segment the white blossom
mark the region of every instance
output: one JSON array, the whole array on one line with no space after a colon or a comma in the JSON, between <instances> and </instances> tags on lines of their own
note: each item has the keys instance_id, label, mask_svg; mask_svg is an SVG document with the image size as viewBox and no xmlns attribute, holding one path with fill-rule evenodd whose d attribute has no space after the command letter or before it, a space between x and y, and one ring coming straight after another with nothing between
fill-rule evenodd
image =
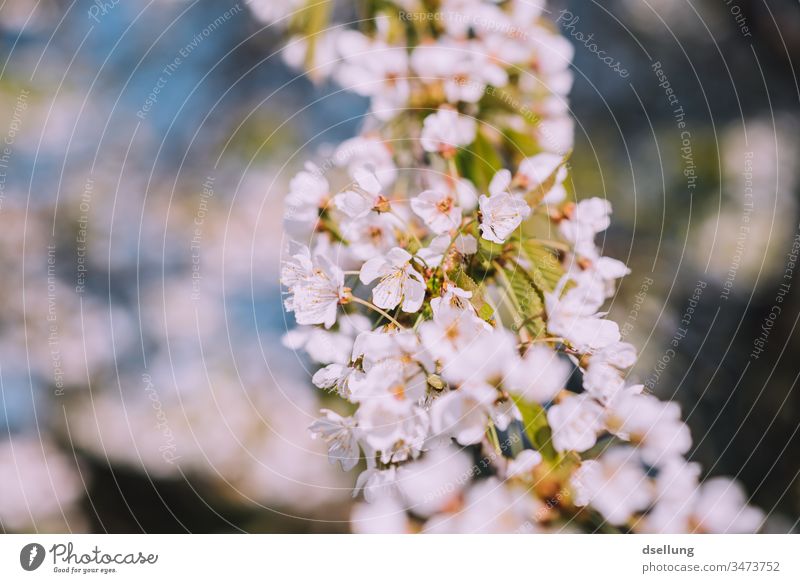
<instances>
[{"instance_id":1,"label":"white blossom","mask_svg":"<svg viewBox=\"0 0 800 583\"><path fill-rule=\"evenodd\" d=\"M294 312L297 323L301 325L322 324L329 329L336 321L338 305L347 301L348 293L344 285L344 273L325 256L317 256L317 265L312 264L308 249L304 248L284 262L282 273L282 283L289 288L289 296L285 303L287 311Z\"/></svg>"},{"instance_id":2,"label":"white blossom","mask_svg":"<svg viewBox=\"0 0 800 583\"><path fill-rule=\"evenodd\" d=\"M360 452L355 432L355 424L352 418L345 418L330 410L322 409L324 417L314 422L309 428L313 437L320 437L328 444L330 463L339 463L344 471L349 471L359 462Z\"/></svg>"},{"instance_id":3,"label":"white blossom","mask_svg":"<svg viewBox=\"0 0 800 583\"><path fill-rule=\"evenodd\" d=\"M570 451L583 452L596 445L597 435L603 427L603 417L604 411L601 405L584 393L565 398L548 409L547 418L552 431L553 446L559 451Z\"/></svg>"},{"instance_id":4,"label":"white blossom","mask_svg":"<svg viewBox=\"0 0 800 583\"><path fill-rule=\"evenodd\" d=\"M479 204L481 215L481 222L480 227L483 238L498 243L504 243L507 239L531 213L531 209L522 196L510 193L507 189L511 181L510 171L500 170L493 178L489 187L491 196L482 195L479 200Z\"/></svg>"},{"instance_id":5,"label":"white blossom","mask_svg":"<svg viewBox=\"0 0 800 583\"><path fill-rule=\"evenodd\" d=\"M681 421L679 404L672 402L663 402L651 395L639 394L632 392L624 392L617 395L608 408L606 424L609 430L621 438L638 444L644 461L652 465L657 465L673 457L687 453L692 443L688 427Z\"/></svg>"},{"instance_id":6,"label":"white blossom","mask_svg":"<svg viewBox=\"0 0 800 583\"><path fill-rule=\"evenodd\" d=\"M543 458L539 452L529 449L525 449L518 454L515 458L509 461L506 471L507 478L529 478L532 471L541 463Z\"/></svg>"},{"instance_id":7,"label":"white blossom","mask_svg":"<svg viewBox=\"0 0 800 583\"><path fill-rule=\"evenodd\" d=\"M471 144L475 139L477 128L473 119L459 113L453 109L442 107L437 112L427 116L424 121L420 141L422 146L426 151L438 153L446 157L452 157L459 147Z\"/></svg>"},{"instance_id":8,"label":"white blossom","mask_svg":"<svg viewBox=\"0 0 800 583\"><path fill-rule=\"evenodd\" d=\"M374 173L362 167L355 170L353 174L357 185L353 189L337 194L333 199L338 209L353 219L365 217L371 212L379 209L387 202L382 193L382 185Z\"/></svg>"},{"instance_id":9,"label":"white blossom","mask_svg":"<svg viewBox=\"0 0 800 583\"><path fill-rule=\"evenodd\" d=\"M408 78L408 58L406 50L402 47L391 46L379 39L372 40L358 32L349 30L339 34L338 47L344 62L335 73L337 81L343 86L358 94L372 98L372 110L379 119L388 120L395 116L407 101L410 90Z\"/></svg>"},{"instance_id":10,"label":"white blossom","mask_svg":"<svg viewBox=\"0 0 800 583\"><path fill-rule=\"evenodd\" d=\"M653 490L633 448L627 447L614 447L607 451L597 460L584 461L571 480L571 484L575 492L575 503L579 506L590 505L600 512L607 521L615 525L625 524L635 513L645 510L653 500Z\"/></svg>"},{"instance_id":11,"label":"white blossom","mask_svg":"<svg viewBox=\"0 0 800 583\"><path fill-rule=\"evenodd\" d=\"M371 170L377 178L384 189L388 189L394 182L397 176L397 168L390 148L387 144L376 137L360 135L344 141L336 148L334 156L337 165L347 167L350 175L354 175L356 171L363 168Z\"/></svg>"},{"instance_id":12,"label":"white blossom","mask_svg":"<svg viewBox=\"0 0 800 583\"><path fill-rule=\"evenodd\" d=\"M411 263L412 257L408 252L403 249L395 247L385 256L376 257L365 262L360 271L360 279L362 283L368 284L380 277L380 281L373 290L372 295L375 305L384 309L392 309L400 305L404 312L413 313L419 310L422 305L426 290L425 282L419 272L415 270Z\"/></svg>"},{"instance_id":13,"label":"white blossom","mask_svg":"<svg viewBox=\"0 0 800 583\"><path fill-rule=\"evenodd\" d=\"M425 223L434 233L441 234L457 229L461 222L461 209L457 206L457 202L452 194L446 191L426 190L411 200L411 208Z\"/></svg>"},{"instance_id":14,"label":"white blossom","mask_svg":"<svg viewBox=\"0 0 800 583\"><path fill-rule=\"evenodd\" d=\"M319 211L327 205L329 194L329 183L318 167L311 162L307 162L304 170L298 173L291 181L289 186L290 190L286 198L287 209L286 214L286 220L312 225L319 219Z\"/></svg>"},{"instance_id":15,"label":"white blossom","mask_svg":"<svg viewBox=\"0 0 800 583\"><path fill-rule=\"evenodd\" d=\"M457 533L478 534L501 533L509 534L535 532L537 528L534 517L543 505L520 491L508 487L493 477L476 482L467 492L462 508L452 513L437 515L427 523L424 532L429 533Z\"/></svg>"},{"instance_id":16,"label":"white blossom","mask_svg":"<svg viewBox=\"0 0 800 583\"><path fill-rule=\"evenodd\" d=\"M564 359L560 358L556 352L540 343L531 347L520 362L510 372L506 379L505 384L509 390L523 397L527 400L542 403L550 401L565 387L572 370L571 365Z\"/></svg>"},{"instance_id":17,"label":"white blossom","mask_svg":"<svg viewBox=\"0 0 800 583\"><path fill-rule=\"evenodd\" d=\"M459 443L463 445L478 443L482 440L487 428L490 414L498 395L496 388L484 383L469 383L461 386L458 390L452 391L440 397L435 401L431 412L433 429L436 433L450 435Z\"/></svg>"},{"instance_id":18,"label":"white blossom","mask_svg":"<svg viewBox=\"0 0 800 583\"><path fill-rule=\"evenodd\" d=\"M380 453L382 463L400 462L417 456L421 450L428 432L428 418L426 413L410 401L390 394L366 399L362 402L356 414L359 428L363 435L363 440L374 450Z\"/></svg>"},{"instance_id":19,"label":"white blossom","mask_svg":"<svg viewBox=\"0 0 800 583\"><path fill-rule=\"evenodd\" d=\"M562 221L559 227L561 235L574 246L575 253L590 258L598 257L594 241L597 234L607 229L610 224L611 205L609 201L597 197L580 201L572 211L572 216L567 220Z\"/></svg>"}]
</instances>

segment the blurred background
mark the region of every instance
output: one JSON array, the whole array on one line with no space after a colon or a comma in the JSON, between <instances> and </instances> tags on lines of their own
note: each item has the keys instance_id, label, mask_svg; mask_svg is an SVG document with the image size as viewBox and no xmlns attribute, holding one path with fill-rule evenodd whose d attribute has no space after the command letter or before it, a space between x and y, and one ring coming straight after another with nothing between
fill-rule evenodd
<instances>
[{"instance_id":1,"label":"blurred background","mask_svg":"<svg viewBox=\"0 0 800 583\"><path fill-rule=\"evenodd\" d=\"M0 4L0 527L3 532L346 532L354 476L329 465L323 447L306 432L320 405L306 362L281 341L294 322L282 310L278 278L283 202L288 182L305 161L356 133L367 102L330 84L315 84L286 66L280 55L282 27L259 22L245 0L6 0ZM642 355L630 378L681 404L696 443L691 455L707 472L738 477L757 504L770 514L767 531L796 531L800 513L799 358L800 282L796 281L800 243L800 86L793 64L800 62L800 8L795 0L616 0L550 3L553 18L576 49L572 103L577 133L571 173L578 196L606 196L616 210L603 253L625 260L632 270L608 309Z\"/></svg>"}]
</instances>

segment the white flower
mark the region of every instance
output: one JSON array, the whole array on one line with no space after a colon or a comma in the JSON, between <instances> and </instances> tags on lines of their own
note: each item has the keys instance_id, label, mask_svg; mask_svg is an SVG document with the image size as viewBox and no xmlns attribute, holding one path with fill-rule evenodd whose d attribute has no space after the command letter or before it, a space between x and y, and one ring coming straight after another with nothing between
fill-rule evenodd
<instances>
[{"instance_id":1,"label":"white flower","mask_svg":"<svg viewBox=\"0 0 800 583\"><path fill-rule=\"evenodd\" d=\"M381 210L389 204L382 194L382 185L374 173L364 168L358 168L353 173L356 183L356 188L339 193L333 198L337 208L351 218L356 219L364 217L374 210Z\"/></svg>"},{"instance_id":2,"label":"white flower","mask_svg":"<svg viewBox=\"0 0 800 583\"><path fill-rule=\"evenodd\" d=\"M651 465L659 465L674 457L687 453L692 443L691 436L688 427L681 421L679 404L672 402L663 402L651 395L637 394L631 390L619 394L608 406L606 425L611 432L624 439L638 444L644 461Z\"/></svg>"},{"instance_id":3,"label":"white flower","mask_svg":"<svg viewBox=\"0 0 800 583\"><path fill-rule=\"evenodd\" d=\"M635 513L645 510L653 500L653 492L652 487L632 447L614 447L605 452L598 461L592 460L584 461L570 480L575 493L575 503L579 506L590 505L600 512L609 523L616 525L625 524Z\"/></svg>"},{"instance_id":4,"label":"white flower","mask_svg":"<svg viewBox=\"0 0 800 583\"><path fill-rule=\"evenodd\" d=\"M458 38L466 38L471 31L479 36L495 34L499 31L505 31L511 27L511 23L507 14L493 3L480 0L443 0L440 10L443 24L448 35Z\"/></svg>"},{"instance_id":5,"label":"white flower","mask_svg":"<svg viewBox=\"0 0 800 583\"><path fill-rule=\"evenodd\" d=\"M470 301L473 295L472 292L464 290L450 283L446 282L442 285L442 296L431 299L431 306L435 319L440 310L447 307L453 308L459 310L469 310L474 313L475 311Z\"/></svg>"},{"instance_id":6,"label":"white flower","mask_svg":"<svg viewBox=\"0 0 800 583\"><path fill-rule=\"evenodd\" d=\"M350 519L350 524L354 534L402 534L410 531L410 526L405 509L395 497L386 496L372 503L359 503L354 505Z\"/></svg>"},{"instance_id":7,"label":"white flower","mask_svg":"<svg viewBox=\"0 0 800 583\"><path fill-rule=\"evenodd\" d=\"M542 457L540 453L534 450L526 449L518 453L515 458L509 461L506 470L506 476L509 478L525 478L530 477L531 473L535 467L541 463Z\"/></svg>"},{"instance_id":8,"label":"white flower","mask_svg":"<svg viewBox=\"0 0 800 583\"><path fill-rule=\"evenodd\" d=\"M694 501L698 488L701 469L698 463L689 463L680 458L673 458L660 465L654 483L656 495L656 500L654 506L635 526L637 531L653 533L671 533L688 532L693 528L690 524Z\"/></svg>"},{"instance_id":9,"label":"white flower","mask_svg":"<svg viewBox=\"0 0 800 583\"><path fill-rule=\"evenodd\" d=\"M560 358L556 352L541 344L536 344L530 348L518 365L511 369L506 379L505 384L510 391L521 396L529 401L544 403L553 399L566 385L572 371L572 367L567 360Z\"/></svg>"},{"instance_id":10,"label":"white flower","mask_svg":"<svg viewBox=\"0 0 800 583\"><path fill-rule=\"evenodd\" d=\"M292 350L305 350L311 359L320 364L343 363L349 362L355 337L359 333L371 328L371 320L362 314L356 313L344 313L338 317L338 330L326 330L314 326L298 327L287 332L282 338L283 345Z\"/></svg>"},{"instance_id":11,"label":"white flower","mask_svg":"<svg viewBox=\"0 0 800 583\"><path fill-rule=\"evenodd\" d=\"M450 235L444 234L433 238L428 246L423 248L418 251L416 256L424 262L427 267L432 268L441 266L447 252L452 249L451 243L452 241Z\"/></svg>"},{"instance_id":12,"label":"white flower","mask_svg":"<svg viewBox=\"0 0 800 583\"><path fill-rule=\"evenodd\" d=\"M438 515L429 520L423 531L427 533L458 533L479 534L502 533L528 533L536 531L536 524L534 517L543 506L532 497L519 490L512 488L492 477L476 482L468 491L465 497L463 508L452 514L444 514Z\"/></svg>"},{"instance_id":13,"label":"white flower","mask_svg":"<svg viewBox=\"0 0 800 583\"><path fill-rule=\"evenodd\" d=\"M388 468L381 470L371 467L362 472L357 479L353 494L354 497L358 495L359 491L363 490L364 498L367 503L372 503L397 496L399 492L397 487L398 473L398 469L395 465Z\"/></svg>"},{"instance_id":14,"label":"white flower","mask_svg":"<svg viewBox=\"0 0 800 583\"><path fill-rule=\"evenodd\" d=\"M616 322L597 317L585 317L563 316L559 311L554 311L548 322L548 330L558 336L565 338L579 352L590 352L601 348L619 340L620 336L619 328Z\"/></svg>"},{"instance_id":15,"label":"white flower","mask_svg":"<svg viewBox=\"0 0 800 583\"><path fill-rule=\"evenodd\" d=\"M497 391L494 387L484 383L469 383L461 386L458 390L452 391L435 400L431 410L432 427L435 433L451 436L460 444L467 445L478 443L483 439L494 403L498 396Z\"/></svg>"},{"instance_id":16,"label":"white flower","mask_svg":"<svg viewBox=\"0 0 800 583\"><path fill-rule=\"evenodd\" d=\"M476 103L485 95L487 86L502 87L508 85L508 75L504 68L495 62L482 42L453 42L444 41L431 45L421 45L415 49L412 55L412 65L416 73L427 83L442 81L446 99L451 105L459 102Z\"/></svg>"},{"instance_id":17,"label":"white flower","mask_svg":"<svg viewBox=\"0 0 800 583\"><path fill-rule=\"evenodd\" d=\"M489 187L491 196L482 195L479 200L479 206L481 214L480 230L483 238L496 243L504 243L507 239L531 213L531 209L523 198L507 191L511 178L510 172L504 169L497 172L493 178Z\"/></svg>"},{"instance_id":18,"label":"white flower","mask_svg":"<svg viewBox=\"0 0 800 583\"><path fill-rule=\"evenodd\" d=\"M374 450L381 453L382 463L399 462L416 457L421 450L428 432L428 418L425 412L408 400L399 399L392 395L383 395L367 399L362 402L356 414L359 429L362 433L362 439Z\"/></svg>"},{"instance_id":19,"label":"white flower","mask_svg":"<svg viewBox=\"0 0 800 583\"><path fill-rule=\"evenodd\" d=\"M405 47L391 46L379 39L372 40L357 31L348 30L341 33L338 39L339 51L344 61L335 74L337 81L344 87L358 94L372 98L372 110L379 119L388 120L395 116L407 102L410 91L408 79L408 56Z\"/></svg>"},{"instance_id":20,"label":"white flower","mask_svg":"<svg viewBox=\"0 0 800 583\"><path fill-rule=\"evenodd\" d=\"M643 519L637 530L652 533L680 533L687 532L710 533L754 533L761 527L764 517L763 512L748 505L746 495L739 483L724 477L714 477L699 485L700 467L697 463L687 463L682 459L674 458L659 468L655 482L658 495L655 506Z\"/></svg>"},{"instance_id":21,"label":"white flower","mask_svg":"<svg viewBox=\"0 0 800 583\"><path fill-rule=\"evenodd\" d=\"M351 417L345 418L325 408L320 411L326 416L314 422L309 428L313 437L321 437L328 445L330 463L338 462L344 471L348 471L356 465L360 458L358 443L355 434L355 423Z\"/></svg>"},{"instance_id":22,"label":"white flower","mask_svg":"<svg viewBox=\"0 0 800 583\"><path fill-rule=\"evenodd\" d=\"M413 330L377 330L370 333L362 333L356 340L356 345L354 349L354 356L363 355L365 359L365 370L369 369L368 362L376 362L387 359L398 359L404 361L413 361L422 363L429 367L424 352L421 347L419 340Z\"/></svg>"},{"instance_id":23,"label":"white flower","mask_svg":"<svg viewBox=\"0 0 800 583\"><path fill-rule=\"evenodd\" d=\"M364 261L375 256L386 252L397 244L398 219L394 215L387 213L378 213L370 212L365 216L342 224L342 233L350 244L346 249L359 261Z\"/></svg>"},{"instance_id":24,"label":"white flower","mask_svg":"<svg viewBox=\"0 0 800 583\"><path fill-rule=\"evenodd\" d=\"M412 256L405 250L395 247L385 256L381 256L370 259L362 267L360 273L360 281L366 285L380 277L380 281L373 291L372 295L375 305L384 309L392 309L402 303L401 309L408 313L413 313L419 310L422 305L424 299L426 288L424 280L411 264Z\"/></svg>"},{"instance_id":25,"label":"white flower","mask_svg":"<svg viewBox=\"0 0 800 583\"><path fill-rule=\"evenodd\" d=\"M567 271L573 280L583 287L595 289L599 297L601 290L604 299L613 297L617 280L629 274L631 270L622 262L612 258L599 256L592 241L593 256L587 255L588 248L580 258L574 255L569 255L567 259Z\"/></svg>"},{"instance_id":26,"label":"white flower","mask_svg":"<svg viewBox=\"0 0 800 583\"><path fill-rule=\"evenodd\" d=\"M594 241L596 235L609 227L610 221L611 205L609 201L596 197L580 201L573 210L571 218L560 223L559 228L561 235L574 246L576 254L592 258L598 256Z\"/></svg>"},{"instance_id":27,"label":"white flower","mask_svg":"<svg viewBox=\"0 0 800 583\"><path fill-rule=\"evenodd\" d=\"M624 388L625 382L619 370L609 364L605 361L596 357L591 357L583 377L583 386L586 391L602 402L606 402L611 399L620 391Z\"/></svg>"},{"instance_id":28,"label":"white flower","mask_svg":"<svg viewBox=\"0 0 800 583\"><path fill-rule=\"evenodd\" d=\"M563 183L567 176L567 170L564 164L564 156L545 152L525 159L520 163L517 174L517 179L521 186L528 190L537 190L543 204L557 204L563 201L567 194ZM541 191L551 178L553 180L546 192Z\"/></svg>"},{"instance_id":29,"label":"white flower","mask_svg":"<svg viewBox=\"0 0 800 583\"><path fill-rule=\"evenodd\" d=\"M472 466L470 458L464 451L453 446L449 445L428 451L419 459L405 466L399 487L410 510L417 515L428 516L441 511L447 506L453 504L458 497Z\"/></svg>"},{"instance_id":30,"label":"white flower","mask_svg":"<svg viewBox=\"0 0 800 583\"><path fill-rule=\"evenodd\" d=\"M458 228L461 222L461 209L457 206L457 202L451 194L445 191L427 190L411 200L411 208L425 223L434 233L439 234L445 233Z\"/></svg>"},{"instance_id":31,"label":"white flower","mask_svg":"<svg viewBox=\"0 0 800 583\"><path fill-rule=\"evenodd\" d=\"M442 299L436 298L437 306L434 310L434 317L432 321L423 322L419 328L419 334L423 344L432 356L443 363L448 363L454 360L460 352L466 349L473 340L483 334L491 331L490 326L475 315L474 310L457 308L448 303L439 303Z\"/></svg>"},{"instance_id":32,"label":"white flower","mask_svg":"<svg viewBox=\"0 0 800 583\"><path fill-rule=\"evenodd\" d=\"M286 198L287 211L285 215L286 221L294 221L313 225L319 218L320 209L326 206L329 195L329 184L318 167L311 162L307 162L304 170L300 172L290 181L289 192Z\"/></svg>"},{"instance_id":33,"label":"white flower","mask_svg":"<svg viewBox=\"0 0 800 583\"><path fill-rule=\"evenodd\" d=\"M542 153L526 158L520 162L518 170L518 180L522 181L524 187L529 188L543 184L549 179L556 176L561 177L561 182L565 177L566 169L563 165L564 161L563 157L550 153Z\"/></svg>"},{"instance_id":34,"label":"white flower","mask_svg":"<svg viewBox=\"0 0 800 583\"><path fill-rule=\"evenodd\" d=\"M368 365L367 375L360 375L352 378L350 385L351 392L349 399L354 402L362 403L377 398L391 397L398 401L407 401L413 403L421 402L425 396L427 388L427 377L420 367L420 363L408 355L405 359L389 357Z\"/></svg>"},{"instance_id":35,"label":"white flower","mask_svg":"<svg viewBox=\"0 0 800 583\"><path fill-rule=\"evenodd\" d=\"M319 388L325 390L336 390L339 395L344 398L349 399L352 393L351 382L356 384L364 379L364 373L354 368L340 364L334 363L320 369L313 375L312 380L313 384Z\"/></svg>"},{"instance_id":36,"label":"white flower","mask_svg":"<svg viewBox=\"0 0 800 583\"><path fill-rule=\"evenodd\" d=\"M477 129L475 121L471 118L465 116L452 109L443 107L433 114L427 116L424 121L420 140L422 146L426 151L438 153L446 157L452 157L460 146L469 145L474 141Z\"/></svg>"},{"instance_id":37,"label":"white flower","mask_svg":"<svg viewBox=\"0 0 800 583\"><path fill-rule=\"evenodd\" d=\"M313 271L314 268L311 259L310 250L305 246L294 243L290 243L287 247L287 253L291 254L289 258L284 260L281 265L281 271L280 278L282 284L290 289L306 279ZM291 312L291 297L285 301L287 310Z\"/></svg>"},{"instance_id":38,"label":"white flower","mask_svg":"<svg viewBox=\"0 0 800 583\"><path fill-rule=\"evenodd\" d=\"M736 482L724 477L716 477L706 481L701 485L694 503L693 521L695 525L695 531L710 533L753 533L759 529L764 518L764 514L761 510L748 506L746 494L740 485Z\"/></svg>"},{"instance_id":39,"label":"white flower","mask_svg":"<svg viewBox=\"0 0 800 583\"><path fill-rule=\"evenodd\" d=\"M453 179L451 176L443 177L440 173L436 172L426 176L426 182L431 190L452 192L457 201L457 205L465 212L474 210L477 205L478 198L478 194L474 186L471 181L465 178L461 178Z\"/></svg>"},{"instance_id":40,"label":"white flower","mask_svg":"<svg viewBox=\"0 0 800 583\"><path fill-rule=\"evenodd\" d=\"M458 346L459 349L443 358L441 374L446 381L457 384L467 382L489 382L493 384L501 381L516 364L519 359L517 353L515 336L505 329L488 327L487 323L466 312L461 312L466 315L459 318L457 327L452 327L446 324L442 331L453 347ZM436 337L434 333L426 342L426 346ZM479 333L470 332L471 328ZM467 341L462 343L461 338Z\"/></svg>"},{"instance_id":41,"label":"white flower","mask_svg":"<svg viewBox=\"0 0 800 583\"><path fill-rule=\"evenodd\" d=\"M386 143L376 137L364 136L356 136L341 143L336 149L334 156L337 165L346 166L351 175L361 168L368 168L372 170L385 190L390 187L396 179L397 171L391 150Z\"/></svg>"},{"instance_id":42,"label":"white flower","mask_svg":"<svg viewBox=\"0 0 800 583\"><path fill-rule=\"evenodd\" d=\"M284 262L282 270L282 281L289 289L289 296L285 303L287 311L294 312L297 323L301 325L322 324L329 329L336 321L338 305L348 300L348 292L344 285L344 273L324 256L317 257L317 267L312 264L307 247Z\"/></svg>"},{"instance_id":43,"label":"white flower","mask_svg":"<svg viewBox=\"0 0 800 583\"><path fill-rule=\"evenodd\" d=\"M634 347L630 344L622 342L615 342L598 351L590 357L583 379L584 389L603 402L607 402L623 389L625 384L621 371L632 366L636 360L636 352Z\"/></svg>"},{"instance_id":44,"label":"white flower","mask_svg":"<svg viewBox=\"0 0 800 583\"><path fill-rule=\"evenodd\" d=\"M571 451L582 452L589 449L595 445L598 433L603 427L603 417L604 411L601 405L584 393L562 399L559 403L550 407L547 413L547 418L552 431L553 446L559 451Z\"/></svg>"},{"instance_id":45,"label":"white flower","mask_svg":"<svg viewBox=\"0 0 800 583\"><path fill-rule=\"evenodd\" d=\"M547 328L552 334L562 337L571 343L578 352L593 352L619 341L620 337L619 327L615 322L601 318L596 312L605 300L605 285L595 280L577 280L578 285L570 289L560 298L560 292L571 278L566 275L553 292L545 294L545 303L547 314Z\"/></svg>"}]
</instances>

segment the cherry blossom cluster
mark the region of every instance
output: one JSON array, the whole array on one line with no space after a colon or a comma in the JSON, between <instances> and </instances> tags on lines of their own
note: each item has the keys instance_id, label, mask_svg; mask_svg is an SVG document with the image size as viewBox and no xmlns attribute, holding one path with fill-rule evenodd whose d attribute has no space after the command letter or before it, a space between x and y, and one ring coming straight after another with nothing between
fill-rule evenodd
<instances>
[{"instance_id":1,"label":"cherry blossom cluster","mask_svg":"<svg viewBox=\"0 0 800 583\"><path fill-rule=\"evenodd\" d=\"M363 31L332 27L315 34L315 41L296 35L286 49L285 58L370 99L370 111L360 135L339 145L329 159L307 164L290 183L285 221L288 241L281 274L286 307L299 325L285 336L286 346L304 350L319 367L312 382L330 395L331 405L309 429L328 445L330 459L346 470L361 468L354 492L366 501L355 508L352 528L362 532L528 532L607 529L648 532L747 532L759 529L763 513L749 506L740 485L723 477L700 482L700 467L683 459L693 444L676 403L662 401L625 380L638 355L603 310L628 268L621 261L603 256L596 242L610 224L611 204L602 198L574 199L567 165L574 135L566 98L572 82L570 46L547 20L543 4L532 0L380 3Z\"/></svg>"}]
</instances>

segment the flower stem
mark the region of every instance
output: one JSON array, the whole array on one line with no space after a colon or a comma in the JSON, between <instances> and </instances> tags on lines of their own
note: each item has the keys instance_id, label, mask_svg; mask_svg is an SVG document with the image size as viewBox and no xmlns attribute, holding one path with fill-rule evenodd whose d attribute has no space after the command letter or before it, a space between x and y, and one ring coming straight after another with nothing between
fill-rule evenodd
<instances>
[{"instance_id":1,"label":"flower stem","mask_svg":"<svg viewBox=\"0 0 800 583\"><path fill-rule=\"evenodd\" d=\"M545 239L539 239L533 238L531 239L527 239L528 242L535 243L554 249L565 252L569 252L571 250L570 246L565 243L553 240Z\"/></svg>"},{"instance_id":2,"label":"flower stem","mask_svg":"<svg viewBox=\"0 0 800 583\"><path fill-rule=\"evenodd\" d=\"M404 329L404 327L393 317L385 311L368 301L362 299L356 296L351 296L350 301L364 306L376 312L388 320L400 329Z\"/></svg>"}]
</instances>

